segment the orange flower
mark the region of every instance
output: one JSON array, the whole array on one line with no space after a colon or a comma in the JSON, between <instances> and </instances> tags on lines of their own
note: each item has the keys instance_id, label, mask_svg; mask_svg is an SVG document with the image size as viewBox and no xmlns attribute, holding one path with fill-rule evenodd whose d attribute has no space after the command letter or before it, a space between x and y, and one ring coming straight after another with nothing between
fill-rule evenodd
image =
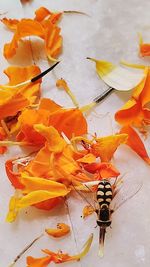
<instances>
[{"instance_id":1,"label":"orange flower","mask_svg":"<svg viewBox=\"0 0 150 267\"><path fill-rule=\"evenodd\" d=\"M57 225L57 229L53 229L49 228L50 229L45 229L45 231L47 234L56 238L61 237L66 235L70 232L70 228L67 224L63 223L58 223Z\"/></svg>"},{"instance_id":2,"label":"orange flower","mask_svg":"<svg viewBox=\"0 0 150 267\"><path fill-rule=\"evenodd\" d=\"M149 164L150 164L150 159L148 155L144 145L142 141L139 136L134 129L129 126L124 126L120 131L120 133L124 133L128 134L128 138L126 144L132 149L144 160Z\"/></svg>"},{"instance_id":3,"label":"orange flower","mask_svg":"<svg viewBox=\"0 0 150 267\"><path fill-rule=\"evenodd\" d=\"M51 60L54 61L55 59L61 51L62 43L62 37L60 34L60 29L56 24L62 13L58 13L54 14L45 8L41 7L35 12L36 14L35 19L21 19L20 21L16 20L10 20L6 18L1 21L4 23L10 29L11 29L15 30L13 38L11 42L4 45L4 55L6 59L8 59L14 56L18 47L18 44L21 39L28 36L35 36L39 37L44 40L45 45L45 49L47 57Z\"/></svg>"},{"instance_id":4,"label":"orange flower","mask_svg":"<svg viewBox=\"0 0 150 267\"><path fill-rule=\"evenodd\" d=\"M120 123L122 125L129 125L141 128L146 124L150 124L150 111L148 107L147 109L147 105L150 101L150 92L149 88L150 84L150 69L146 67L145 68L145 77L139 85L135 88L133 92L130 100L117 112L116 111L115 117L116 121ZM133 65L134 68L144 68L143 66ZM132 67L132 64L127 64Z\"/></svg>"},{"instance_id":5,"label":"orange flower","mask_svg":"<svg viewBox=\"0 0 150 267\"><path fill-rule=\"evenodd\" d=\"M48 255L48 256L41 258L36 258L30 257L32 256L27 257L27 267L47 267L49 263L53 262L57 264L60 263L71 261L78 261L82 259L88 252L91 246L92 241L93 239L93 235L91 235L85 244L82 252L76 255L70 256L69 254L65 254L61 252L56 253L51 251L47 249L43 250L42 251Z\"/></svg>"}]
</instances>

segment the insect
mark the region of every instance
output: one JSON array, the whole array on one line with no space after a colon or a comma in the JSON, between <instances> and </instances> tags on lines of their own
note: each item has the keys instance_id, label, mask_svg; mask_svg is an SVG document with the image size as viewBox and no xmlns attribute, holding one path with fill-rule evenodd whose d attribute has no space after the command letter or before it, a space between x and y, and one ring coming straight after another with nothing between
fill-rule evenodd
<instances>
[{"instance_id":1,"label":"insect","mask_svg":"<svg viewBox=\"0 0 150 267\"><path fill-rule=\"evenodd\" d=\"M104 243L106 231L107 228L111 226L112 220L112 216L114 212L135 195L138 193L142 186L142 182L141 181L137 179L135 185L133 180L132 179L128 180L128 179L124 181L122 178L114 178L109 179L103 179L99 181L88 182L82 184L92 193L93 193L92 186L97 186L95 194L96 196L96 200L94 200L94 204L90 204L95 212L97 216L96 223L97 221L97 225L99 228L99 256L103 258L104 252ZM83 193L76 191L81 195L79 196L83 197ZM86 200L86 197L84 197L84 200ZM87 201L88 203L89 205L89 201Z\"/></svg>"}]
</instances>

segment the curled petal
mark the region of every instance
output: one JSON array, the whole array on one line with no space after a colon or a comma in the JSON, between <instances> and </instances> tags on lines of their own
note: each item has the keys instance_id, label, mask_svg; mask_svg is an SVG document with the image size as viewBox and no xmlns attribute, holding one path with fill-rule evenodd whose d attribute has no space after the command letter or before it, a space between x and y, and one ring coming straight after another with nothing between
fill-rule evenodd
<instances>
[{"instance_id":1,"label":"curled petal","mask_svg":"<svg viewBox=\"0 0 150 267\"><path fill-rule=\"evenodd\" d=\"M17 24L17 28L16 30L13 38L11 42L6 44L5 43L4 50L4 56L7 60L8 59L12 57L16 54L16 51L18 47L18 43L21 39L21 38L33 35L36 36L41 37L39 38L44 38L44 31L40 23L31 19L23 19Z\"/></svg>"},{"instance_id":2,"label":"curled petal","mask_svg":"<svg viewBox=\"0 0 150 267\"><path fill-rule=\"evenodd\" d=\"M1 19L1 22L6 25L9 29L15 31L17 29L17 25L19 22L19 20L15 19L10 19L5 18Z\"/></svg>"},{"instance_id":3,"label":"curled petal","mask_svg":"<svg viewBox=\"0 0 150 267\"><path fill-rule=\"evenodd\" d=\"M50 229L50 228L45 230L45 231L47 234L56 238L61 237L66 235L70 232L70 228L67 224L63 223L58 223L57 225L57 229Z\"/></svg>"},{"instance_id":4,"label":"curled petal","mask_svg":"<svg viewBox=\"0 0 150 267\"><path fill-rule=\"evenodd\" d=\"M54 24L50 22L47 22L48 25L46 26L45 31L45 48L48 59L52 61L56 61L55 57L61 52L62 47L62 43L63 39L61 35L60 34L61 29L57 26Z\"/></svg>"},{"instance_id":5,"label":"curled petal","mask_svg":"<svg viewBox=\"0 0 150 267\"><path fill-rule=\"evenodd\" d=\"M96 63L96 69L98 74L103 81L109 86L117 90L122 91L127 91L132 89L138 85L140 83L144 76L144 71L141 69L137 69L136 72L126 69L120 66L115 65L110 62L98 60L92 58L88 58Z\"/></svg>"},{"instance_id":6,"label":"curled petal","mask_svg":"<svg viewBox=\"0 0 150 267\"><path fill-rule=\"evenodd\" d=\"M48 9L44 7L41 7L35 11L35 15L36 15L34 19L35 20L39 22L44 22L42 21L46 19L54 24L58 22L58 21L62 15L62 13L61 12L57 13L54 13L49 10Z\"/></svg>"},{"instance_id":7,"label":"curled petal","mask_svg":"<svg viewBox=\"0 0 150 267\"><path fill-rule=\"evenodd\" d=\"M87 204L84 208L82 214L83 212L83 218L87 217L95 212L94 208L92 206L88 205Z\"/></svg>"},{"instance_id":8,"label":"curled petal","mask_svg":"<svg viewBox=\"0 0 150 267\"><path fill-rule=\"evenodd\" d=\"M126 126L121 129L120 133L124 133L128 134L128 138L126 142L127 145L132 149L145 161L149 164L150 164L150 159L147 152L145 147L142 141L139 136L134 129L129 126Z\"/></svg>"}]
</instances>

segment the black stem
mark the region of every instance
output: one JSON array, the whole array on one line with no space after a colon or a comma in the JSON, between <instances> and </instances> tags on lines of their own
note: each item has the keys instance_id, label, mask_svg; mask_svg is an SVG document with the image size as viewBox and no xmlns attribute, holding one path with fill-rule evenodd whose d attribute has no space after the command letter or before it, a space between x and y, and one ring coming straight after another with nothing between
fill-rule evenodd
<instances>
[{"instance_id":1,"label":"black stem","mask_svg":"<svg viewBox=\"0 0 150 267\"><path fill-rule=\"evenodd\" d=\"M110 93L114 91L115 89L111 87L108 88L108 89L98 96L93 100L95 103L99 103L100 102L107 97Z\"/></svg>"},{"instance_id":2,"label":"black stem","mask_svg":"<svg viewBox=\"0 0 150 267\"><path fill-rule=\"evenodd\" d=\"M60 62L59 60L58 62L57 62L52 66L38 75L30 80L32 81L30 82L34 82L38 80L44 76L56 67Z\"/></svg>"}]
</instances>

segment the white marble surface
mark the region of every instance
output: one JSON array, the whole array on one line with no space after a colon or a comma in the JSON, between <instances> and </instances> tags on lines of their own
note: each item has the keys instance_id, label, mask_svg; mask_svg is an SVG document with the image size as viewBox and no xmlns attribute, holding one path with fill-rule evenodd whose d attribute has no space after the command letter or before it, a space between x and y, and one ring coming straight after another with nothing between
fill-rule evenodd
<instances>
[{"instance_id":1,"label":"white marble surface","mask_svg":"<svg viewBox=\"0 0 150 267\"><path fill-rule=\"evenodd\" d=\"M6 155L1 157L0 172L0 266L7 267L20 251L47 227L53 227L59 222L66 222L72 226L72 234L60 240L56 241L46 236L34 245L29 252L25 255L17 262L16 267L21 267L26 266L25 261L25 256L29 254L37 257L41 255L40 248L48 248L54 250L61 249L72 254L80 251L82 245L90 233L94 232L94 240L89 254L80 262L64 264L60 266L77 267L89 267L94 266L113 267L150 267L150 210L149 206L150 200L150 168L134 153L129 148L122 146L118 150L114 158L115 165L123 174L127 171L127 177L135 182L136 177L140 178L143 182L143 187L139 193L116 212L113 217L112 229L109 229L106 238L105 251L105 255L103 259L98 258L98 228L94 228L96 224L94 215L84 220L80 217L83 207L86 203L77 195L70 197L68 201L70 217L66 208L50 213L37 210L33 208L22 211L15 223L9 224L5 223L5 217L7 212L9 199L14 190L7 179L4 168L5 159L22 153L20 149L16 148L11 148ZM86 60L86 56L109 60L117 63L121 59L125 59L132 62L143 62L138 56L137 50L138 46L137 32L142 31L147 41L150 40L150 29L149 20L150 0L118 0L114 1L110 0L34 0L27 4L22 6L19 0L0 0L0 13L7 12L7 17L15 18L28 17L33 17L34 10L42 5L53 10L79 10L87 13L90 16L74 15L65 15L60 23L64 40L63 51L60 57L62 62L53 73L44 78L42 86L43 96L50 97L59 103L69 107L72 105L70 100L63 91L58 91L54 88L56 79L62 77L67 80L81 105L85 105L106 88L96 74L94 66L92 63ZM48 64L44 55L42 41L31 38L32 51L28 41L20 45L16 56L8 62L2 57L2 50L4 43L10 41L12 34L0 23L0 47L1 51L0 60L0 82L3 83L7 80L3 73L3 69L11 64L18 65L27 65L35 62L43 70L47 68ZM110 96L102 103L88 116L89 128L90 133L96 132L100 135L110 134L116 131L118 127L113 118L115 111L129 98L129 93L115 93ZM150 153L149 136L145 143ZM149 60L145 60L145 64L149 64Z\"/></svg>"}]
</instances>

